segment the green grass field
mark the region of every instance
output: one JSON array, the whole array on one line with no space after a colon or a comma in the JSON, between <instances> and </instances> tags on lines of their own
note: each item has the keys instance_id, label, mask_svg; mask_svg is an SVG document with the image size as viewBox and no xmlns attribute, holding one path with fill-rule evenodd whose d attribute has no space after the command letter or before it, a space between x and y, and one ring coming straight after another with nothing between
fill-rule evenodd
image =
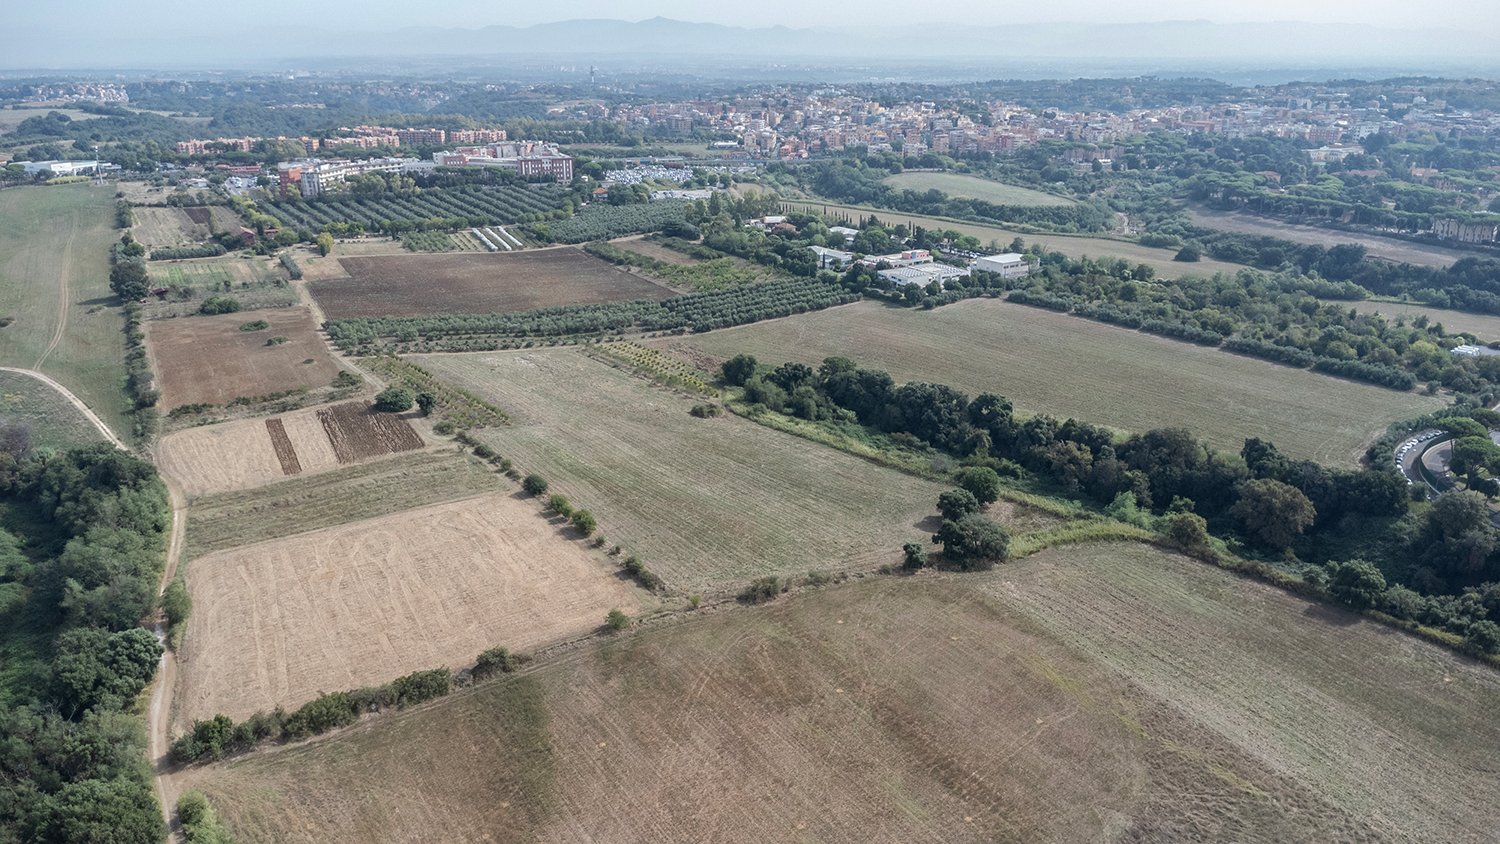
<instances>
[{"instance_id":1,"label":"green grass field","mask_svg":"<svg viewBox=\"0 0 1500 844\"><path fill-rule=\"evenodd\" d=\"M874 578L799 594L764 608L709 613L608 640L419 709L375 719L330 738L186 772L187 784L207 792L240 842L460 840L483 828L489 841L1188 841L1192 842L1487 841L1500 821L1500 780L1493 776L1493 750L1500 745L1500 675L1413 638L1144 545L1074 546L1041 553L986 574Z\"/></svg>"},{"instance_id":2,"label":"green grass field","mask_svg":"<svg viewBox=\"0 0 1500 844\"><path fill-rule=\"evenodd\" d=\"M53 187L26 187L0 192L0 305L0 316L14 318L12 324L0 329L0 364L40 370L52 376L92 407L117 434L130 431L126 416L129 406L125 391L123 315L108 287L108 248L117 235L113 227L113 186L69 185Z\"/></svg>"},{"instance_id":3,"label":"green grass field","mask_svg":"<svg viewBox=\"0 0 1500 844\"><path fill-rule=\"evenodd\" d=\"M1289 455L1337 464L1352 464L1366 443L1393 421L1418 416L1442 407L1442 399L1370 386L1000 300L968 300L928 312L868 302L698 335L646 341L662 349L683 348L716 361L746 352L769 364L794 359L814 364L831 355L847 356L863 366L888 370L897 381L943 382L973 395L986 391L1007 395L1021 411L1074 417L1132 432L1170 426L1187 427L1218 448L1238 452L1247 436L1270 439Z\"/></svg>"},{"instance_id":4,"label":"green grass field","mask_svg":"<svg viewBox=\"0 0 1500 844\"><path fill-rule=\"evenodd\" d=\"M8 425L26 425L30 430L33 449L64 449L101 442L103 439L93 425L53 388L31 377L11 372L0 372L0 423Z\"/></svg>"},{"instance_id":5,"label":"green grass field","mask_svg":"<svg viewBox=\"0 0 1500 844\"><path fill-rule=\"evenodd\" d=\"M916 215L864 206L843 205L831 202L794 200L783 203L792 209L812 213L822 213L854 219L873 216L885 225L913 224L930 229L952 230L978 238L984 244L995 243L998 248L1006 248L1015 237L1022 237L1027 244L1040 244L1071 257L1122 258L1134 264L1144 263L1154 268L1161 278L1177 278L1189 275L1210 276L1218 272L1236 273L1245 266L1206 258L1193 264L1173 261L1176 250L1147 247L1130 241L1099 237L1050 233L1027 233L998 226Z\"/></svg>"},{"instance_id":6,"label":"green grass field","mask_svg":"<svg viewBox=\"0 0 1500 844\"><path fill-rule=\"evenodd\" d=\"M187 525L183 559L189 560L212 552L403 511L513 487L490 466L453 450L441 452L422 451L240 491L207 495L193 501Z\"/></svg>"},{"instance_id":7,"label":"green grass field","mask_svg":"<svg viewBox=\"0 0 1500 844\"><path fill-rule=\"evenodd\" d=\"M1040 191L966 174L942 172L904 172L889 176L882 180L886 184L898 189L918 191L938 190L951 197L975 199L1002 205L1031 206L1061 206L1074 204L1073 200Z\"/></svg>"},{"instance_id":8,"label":"green grass field","mask_svg":"<svg viewBox=\"0 0 1500 844\"><path fill-rule=\"evenodd\" d=\"M899 561L902 542L925 540L941 487L736 417L697 419L688 412L698 402L567 348L550 351L414 356L414 362L502 407L512 418L512 425L479 430L475 435L526 472L539 472L576 506L591 510L608 541L636 554L671 587L685 592L736 590L761 575L873 567Z\"/></svg>"}]
</instances>

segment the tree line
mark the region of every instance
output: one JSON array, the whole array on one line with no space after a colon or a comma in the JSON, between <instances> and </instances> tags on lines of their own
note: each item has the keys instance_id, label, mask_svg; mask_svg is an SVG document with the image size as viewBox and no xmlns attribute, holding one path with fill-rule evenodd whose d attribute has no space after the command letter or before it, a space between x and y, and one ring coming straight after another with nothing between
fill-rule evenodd
<instances>
[{"instance_id":1,"label":"tree line","mask_svg":"<svg viewBox=\"0 0 1500 844\"><path fill-rule=\"evenodd\" d=\"M18 448L0 452L0 501L12 530L0 530L0 686L0 840L48 842L160 842L166 833L152 785L143 719L137 709L141 692L150 684L163 648L140 624L154 609L169 516L165 489L150 464L103 444L56 454L31 455Z\"/></svg>"},{"instance_id":2,"label":"tree line","mask_svg":"<svg viewBox=\"0 0 1500 844\"><path fill-rule=\"evenodd\" d=\"M1394 617L1442 628L1488 653L1500 646L1500 635L1490 644L1494 621L1500 618L1500 555L1482 498L1472 493L1444 495L1430 508L1413 509L1406 479L1379 463L1380 468L1338 469L1282 456L1270 442L1250 438L1239 454L1220 453L1181 428L1158 429L1117 439L1109 430L1087 422L1041 415L1022 418L1005 397L985 392L973 398L946 385L914 382L898 386L886 372L861 368L848 358L829 357L817 368L793 361L771 368L744 354L726 361L720 373L726 384L742 387L745 402L809 420L859 424L889 436L893 442L957 457L965 467L987 469L1002 477L1037 480L1052 491L1124 513L1139 511L1157 514L1166 537L1193 553L1212 555L1211 535L1248 555L1299 569L1314 590L1331 590L1354 571L1373 584L1366 568L1380 574L1379 588L1368 591L1368 604ZM968 542L958 523L969 513L940 501L946 521L956 523L939 541ZM1346 592L1328 591L1342 601Z\"/></svg>"}]
</instances>

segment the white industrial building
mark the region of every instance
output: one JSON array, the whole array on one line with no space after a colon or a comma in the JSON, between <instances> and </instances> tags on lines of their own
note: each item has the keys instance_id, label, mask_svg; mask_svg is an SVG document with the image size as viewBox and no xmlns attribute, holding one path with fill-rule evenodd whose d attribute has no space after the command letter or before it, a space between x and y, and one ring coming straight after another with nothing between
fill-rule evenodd
<instances>
[{"instance_id":1,"label":"white industrial building","mask_svg":"<svg viewBox=\"0 0 1500 844\"><path fill-rule=\"evenodd\" d=\"M839 270L845 268L853 261L854 253L845 251L816 246L811 246L811 250L817 255L819 268Z\"/></svg>"},{"instance_id":2,"label":"white industrial building","mask_svg":"<svg viewBox=\"0 0 1500 844\"><path fill-rule=\"evenodd\" d=\"M935 281L945 283L951 280L968 277L970 273L969 269L960 268L938 263L925 263L881 270L877 272L877 276L898 286L918 285L924 287Z\"/></svg>"},{"instance_id":3,"label":"white industrial building","mask_svg":"<svg viewBox=\"0 0 1500 844\"><path fill-rule=\"evenodd\" d=\"M56 176L89 175L100 169L100 163L96 160L49 160L47 161L29 161L19 162L27 174L35 174L41 172Z\"/></svg>"},{"instance_id":4,"label":"white industrial building","mask_svg":"<svg viewBox=\"0 0 1500 844\"><path fill-rule=\"evenodd\" d=\"M981 257L975 260L972 266L974 270L999 274L1002 278L1009 279L1024 277L1028 275L1036 269L1035 259L1029 259L1024 255L1017 253L1005 253L997 255Z\"/></svg>"}]
</instances>

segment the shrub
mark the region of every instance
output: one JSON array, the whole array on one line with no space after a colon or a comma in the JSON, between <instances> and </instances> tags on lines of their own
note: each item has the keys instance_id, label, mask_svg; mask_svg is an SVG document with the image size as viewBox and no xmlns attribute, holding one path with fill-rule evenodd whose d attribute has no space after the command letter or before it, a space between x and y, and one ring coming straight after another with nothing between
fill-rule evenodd
<instances>
[{"instance_id":1,"label":"shrub","mask_svg":"<svg viewBox=\"0 0 1500 844\"><path fill-rule=\"evenodd\" d=\"M590 536L595 530L597 526L595 519L589 511L585 510L579 510L572 513L571 520L574 527L585 537Z\"/></svg>"},{"instance_id":2,"label":"shrub","mask_svg":"<svg viewBox=\"0 0 1500 844\"><path fill-rule=\"evenodd\" d=\"M925 567L928 563L928 556L925 547L916 543L905 543L903 547L904 560L902 565L908 570L916 570Z\"/></svg>"},{"instance_id":3,"label":"shrub","mask_svg":"<svg viewBox=\"0 0 1500 844\"><path fill-rule=\"evenodd\" d=\"M510 652L506 647L501 646L487 649L479 655L471 674L477 679L483 679L499 673L512 673L529 661L530 657L523 654Z\"/></svg>"},{"instance_id":4,"label":"shrub","mask_svg":"<svg viewBox=\"0 0 1500 844\"><path fill-rule=\"evenodd\" d=\"M396 413L403 412L411 408L414 402L414 396L409 389L399 386L391 386L382 391L376 396L375 407L378 411Z\"/></svg>"},{"instance_id":5,"label":"shrub","mask_svg":"<svg viewBox=\"0 0 1500 844\"><path fill-rule=\"evenodd\" d=\"M945 520L938 533L933 536L934 541L944 545L944 559L964 571L987 569L1008 557L1009 535L999 524L977 513L973 513L956 520Z\"/></svg>"},{"instance_id":6,"label":"shrub","mask_svg":"<svg viewBox=\"0 0 1500 844\"><path fill-rule=\"evenodd\" d=\"M606 617L606 624L612 631L620 631L627 627L631 624L631 618L625 613L617 608L610 610Z\"/></svg>"},{"instance_id":7,"label":"shrub","mask_svg":"<svg viewBox=\"0 0 1500 844\"><path fill-rule=\"evenodd\" d=\"M981 507L997 501L1002 484L997 471L986 466L972 466L959 471L954 479L960 487L972 494Z\"/></svg>"},{"instance_id":8,"label":"shrub","mask_svg":"<svg viewBox=\"0 0 1500 844\"><path fill-rule=\"evenodd\" d=\"M269 323L265 320L261 319L244 323L239 326L239 331L249 332L269 329Z\"/></svg>"},{"instance_id":9,"label":"shrub","mask_svg":"<svg viewBox=\"0 0 1500 844\"><path fill-rule=\"evenodd\" d=\"M689 411L692 416L699 418L710 418L719 416L721 412L721 408L716 404L707 403L695 405Z\"/></svg>"},{"instance_id":10,"label":"shrub","mask_svg":"<svg viewBox=\"0 0 1500 844\"><path fill-rule=\"evenodd\" d=\"M415 397L415 401L423 416L429 416L435 408L437 404L437 399L431 392L423 391L417 393Z\"/></svg>"},{"instance_id":11,"label":"shrub","mask_svg":"<svg viewBox=\"0 0 1500 844\"><path fill-rule=\"evenodd\" d=\"M955 489L940 494L938 501L938 508L945 520L956 520L966 515L979 511L981 506L975 495L966 489Z\"/></svg>"},{"instance_id":12,"label":"shrub","mask_svg":"<svg viewBox=\"0 0 1500 844\"><path fill-rule=\"evenodd\" d=\"M1194 554L1202 554L1210 550L1209 534L1206 521L1195 513L1187 511L1171 512L1163 517L1163 533L1167 539L1180 548Z\"/></svg>"},{"instance_id":13,"label":"shrub","mask_svg":"<svg viewBox=\"0 0 1500 844\"><path fill-rule=\"evenodd\" d=\"M570 517L574 514L570 503L566 497L560 494L554 494L549 499L547 505L549 509L558 514L565 517Z\"/></svg>"},{"instance_id":14,"label":"shrub","mask_svg":"<svg viewBox=\"0 0 1500 844\"><path fill-rule=\"evenodd\" d=\"M1480 620L1470 624L1467 629L1463 647L1471 653L1482 654L1492 654L1500 652L1500 625L1488 620Z\"/></svg>"},{"instance_id":15,"label":"shrub","mask_svg":"<svg viewBox=\"0 0 1500 844\"><path fill-rule=\"evenodd\" d=\"M548 481L540 475L532 473L526 476L523 482L523 489L529 494L535 496L539 496L545 493L549 486Z\"/></svg>"},{"instance_id":16,"label":"shrub","mask_svg":"<svg viewBox=\"0 0 1500 844\"><path fill-rule=\"evenodd\" d=\"M779 577L773 575L759 578L751 582L738 596L742 602L754 604L767 602L773 599L785 590L785 586Z\"/></svg>"},{"instance_id":17,"label":"shrub","mask_svg":"<svg viewBox=\"0 0 1500 844\"><path fill-rule=\"evenodd\" d=\"M728 384L735 386L744 386L749 379L754 375L757 367L757 361L752 355L740 354L726 361L721 368L723 380Z\"/></svg>"},{"instance_id":18,"label":"shrub","mask_svg":"<svg viewBox=\"0 0 1500 844\"><path fill-rule=\"evenodd\" d=\"M182 794L177 803L177 811L183 837L187 844L232 844L232 839L219 817L204 795L197 791L190 790Z\"/></svg>"},{"instance_id":19,"label":"shrub","mask_svg":"<svg viewBox=\"0 0 1500 844\"><path fill-rule=\"evenodd\" d=\"M202 303L198 312L205 315L216 315L237 312L241 310L241 303L232 297L220 296L211 296Z\"/></svg>"},{"instance_id":20,"label":"shrub","mask_svg":"<svg viewBox=\"0 0 1500 844\"><path fill-rule=\"evenodd\" d=\"M447 420L443 420L436 423L433 427L434 433L444 436L453 434L456 430L456 427L452 421Z\"/></svg>"}]
</instances>

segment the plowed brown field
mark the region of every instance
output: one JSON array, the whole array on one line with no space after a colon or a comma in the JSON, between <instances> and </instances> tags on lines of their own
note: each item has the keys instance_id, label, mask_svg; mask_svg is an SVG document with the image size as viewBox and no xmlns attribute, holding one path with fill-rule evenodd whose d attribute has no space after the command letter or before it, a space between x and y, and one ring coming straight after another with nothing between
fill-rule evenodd
<instances>
[{"instance_id":1,"label":"plowed brown field","mask_svg":"<svg viewBox=\"0 0 1500 844\"><path fill-rule=\"evenodd\" d=\"M602 554L570 540L527 499L503 492L413 510L213 554L194 560L186 573L193 608L182 650L177 706L182 723L222 712L237 719L278 705L293 708L324 692L377 684L421 668L469 666L480 651L498 644L524 649L588 633L602 625L609 608L636 612L645 594L617 576Z\"/></svg>"},{"instance_id":2,"label":"plowed brown field","mask_svg":"<svg viewBox=\"0 0 1500 844\"><path fill-rule=\"evenodd\" d=\"M158 448L158 464L181 485L190 498L212 493L251 488L282 479L288 474L264 419L245 419L177 431L163 438ZM423 446L423 441L404 419L386 414L379 422L365 419L364 402L354 402L327 408L308 408L277 417L302 475L323 472L365 457L379 457ZM346 440L343 453L337 452L321 416L330 411L338 422L337 429Z\"/></svg>"},{"instance_id":3,"label":"plowed brown field","mask_svg":"<svg viewBox=\"0 0 1500 844\"><path fill-rule=\"evenodd\" d=\"M287 390L328 386L340 370L319 334L310 309L301 307L148 321L146 327L152 359L160 378L160 407L165 410L193 403L225 404L239 397L262 396ZM269 322L268 329L241 332L240 326L258 320ZM286 337L286 343L267 345L272 337Z\"/></svg>"},{"instance_id":4,"label":"plowed brown field","mask_svg":"<svg viewBox=\"0 0 1500 844\"><path fill-rule=\"evenodd\" d=\"M676 295L672 290L623 271L574 247L504 253L457 253L343 258L339 261L350 277L315 280L308 287L330 318L520 311L544 307L640 299L664 299Z\"/></svg>"},{"instance_id":5,"label":"plowed brown field","mask_svg":"<svg viewBox=\"0 0 1500 844\"><path fill-rule=\"evenodd\" d=\"M1144 545L1095 545L1054 549L985 574L877 578L802 594L769 607L722 613L609 641L521 676L485 684L420 710L378 718L329 739L187 772L187 779L210 796L240 842L483 840L498 842L655 841L734 842L1491 842L1500 820L1500 782L1493 769L1500 738L1500 674L1416 639Z\"/></svg>"}]
</instances>

